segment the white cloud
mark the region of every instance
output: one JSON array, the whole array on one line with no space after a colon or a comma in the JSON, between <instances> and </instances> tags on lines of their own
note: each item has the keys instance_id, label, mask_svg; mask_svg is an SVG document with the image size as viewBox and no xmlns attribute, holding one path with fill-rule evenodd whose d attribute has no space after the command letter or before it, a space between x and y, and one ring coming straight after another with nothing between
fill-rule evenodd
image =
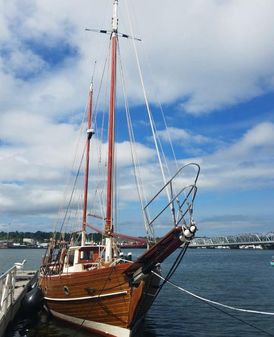
<instances>
[{"instance_id":1,"label":"white cloud","mask_svg":"<svg viewBox=\"0 0 274 337\"><path fill-rule=\"evenodd\" d=\"M135 25L135 33L144 40L137 45L141 52L145 50L151 62L150 66L144 63L145 80L152 99L157 102L160 96L162 103L177 100L183 109L191 113L201 113L241 102L273 90L273 70L274 48L272 43L274 36L274 25L271 14L274 9L273 1L266 0L251 0L247 2L203 0L188 1L174 0L167 11L164 1L142 1L134 4L133 18L142 16L142 22ZM13 0L8 2L1 2L2 11L0 18L3 45L12 47L11 68L4 71L11 71L15 67L19 72L19 64L33 72L44 66L44 71L38 81L23 83L13 78L13 88L22 104L31 108L40 106L42 110L49 98L52 103L52 113L58 112L62 114L82 106L85 91L89 78L86 74L91 70L92 59L98 59L98 68L102 66L100 61L109 39L103 35L83 32L85 27L98 28L108 28L111 14L111 1L99 2L83 0L80 4L72 1L22 2ZM66 43L76 50L78 60L61 64L61 68L45 73L46 63L33 53L30 46L23 43L27 38L50 48L61 42ZM120 41L123 47L123 59L129 70L125 77L134 79L138 76L132 63L134 58L129 47L129 41ZM125 10L125 4L121 1L119 9L121 15L120 26L122 31L129 32ZM128 90L131 101L140 100L140 87L130 82ZM152 73L155 79L151 82L147 77ZM32 97L28 97L25 92L32 92ZM45 108L44 113L51 113ZM154 12L157 5L157 16Z\"/></svg>"},{"instance_id":2,"label":"white cloud","mask_svg":"<svg viewBox=\"0 0 274 337\"><path fill-rule=\"evenodd\" d=\"M198 144L211 143L216 141L202 135L196 134L194 134L190 131L174 127L170 127L167 129L158 131L157 134L163 141L167 142L171 141L175 143L180 142L184 142L181 144Z\"/></svg>"},{"instance_id":3,"label":"white cloud","mask_svg":"<svg viewBox=\"0 0 274 337\"><path fill-rule=\"evenodd\" d=\"M93 61L98 60L94 79L99 80L99 74L105 60L103 56L110 40L107 36L85 32L84 28L109 28L112 1L81 0L77 1L0 0L0 48L2 52L0 59L0 179L2 183L0 193L0 202L2 210L49 213L55 211L62 200L64 178L71 165L73 151L78 135L78 124L69 123L67 119L84 110ZM274 2L266 0L232 1L198 0L189 1L174 0L167 3L163 1L140 1L134 3L133 22L135 33L142 38L142 43L136 43L141 56L148 56L152 64L143 63L144 76L150 98L156 103L160 97L162 103L176 102L181 109L189 113L200 114L248 100L273 90L274 84L273 62L274 58L274 22L272 17ZM268 185L273 177L273 124L265 122L254 127L233 144L222 144L223 148L207 156L195 158L203 164L200 186L208 189L242 187L249 187L256 181L257 186ZM159 167L154 164L155 152L140 142L137 146L146 188L150 195L160 179ZM137 75L129 40L121 40L122 57L128 71L124 72L128 83L129 100L133 104L140 103L140 89L135 82ZM135 200L136 194L132 194L132 172L126 171L131 159L129 143L122 140L116 147L121 166L125 173L122 189L126 200ZM170 130L171 137L175 142L210 143L214 141L205 136L173 126ZM130 33L124 4L121 0L119 8L122 17L119 22L122 32ZM55 51L60 59L56 65L50 58ZM167 133L160 130L159 135L163 141L167 141ZM142 18L138 25L134 20L137 16ZM155 80L148 79L152 73ZM65 55L66 48L70 51Z\"/></svg>"},{"instance_id":4,"label":"white cloud","mask_svg":"<svg viewBox=\"0 0 274 337\"><path fill-rule=\"evenodd\" d=\"M221 150L214 155L214 159L218 159L218 157L226 157L228 162L231 159L237 159L242 162L247 161L258 162L265 158L270 162L272 162L273 158L271 155L273 151L274 137L274 124L269 122L263 122L258 124L246 132L239 141L224 150Z\"/></svg>"},{"instance_id":5,"label":"white cloud","mask_svg":"<svg viewBox=\"0 0 274 337\"><path fill-rule=\"evenodd\" d=\"M274 10L274 4L270 1L224 1L226 2L197 0L198 1L173 1L168 10L158 2L157 13L149 30L145 24L139 28L145 38L144 43L150 58L152 71L156 76L155 82L158 86L154 91L154 97L159 97L159 92L162 101L185 98L181 103L182 108L191 113L199 113L206 112L250 99L273 89L272 81L273 77L273 60L274 50L272 42L274 33L273 24L270 13ZM142 14L143 22L150 22L149 18L155 9L153 1L146 5L146 11ZM142 9L138 8L138 15ZM164 43L164 51L162 47Z\"/></svg>"},{"instance_id":6,"label":"white cloud","mask_svg":"<svg viewBox=\"0 0 274 337\"><path fill-rule=\"evenodd\" d=\"M209 156L198 159L202 166L202 173L199 185L206 188L230 189L255 188L273 186L274 178L274 173L273 169L274 161L274 124L269 122L264 122L255 126L249 130L236 142L216 152Z\"/></svg>"}]
</instances>

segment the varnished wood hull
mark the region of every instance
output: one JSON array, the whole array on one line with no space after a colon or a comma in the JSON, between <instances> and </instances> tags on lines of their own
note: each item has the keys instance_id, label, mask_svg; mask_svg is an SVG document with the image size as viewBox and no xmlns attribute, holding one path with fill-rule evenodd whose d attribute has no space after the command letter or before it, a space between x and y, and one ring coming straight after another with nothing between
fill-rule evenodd
<instances>
[{"instance_id":1,"label":"varnished wood hull","mask_svg":"<svg viewBox=\"0 0 274 337\"><path fill-rule=\"evenodd\" d=\"M64 273L56 275L40 275L39 284L44 294L49 309L54 316L103 335L114 336L129 336L146 313L150 307L152 303L159 284L159 279L151 273L137 286L131 286L124 271L129 267L130 263L122 263L115 266L74 273Z\"/></svg>"}]
</instances>

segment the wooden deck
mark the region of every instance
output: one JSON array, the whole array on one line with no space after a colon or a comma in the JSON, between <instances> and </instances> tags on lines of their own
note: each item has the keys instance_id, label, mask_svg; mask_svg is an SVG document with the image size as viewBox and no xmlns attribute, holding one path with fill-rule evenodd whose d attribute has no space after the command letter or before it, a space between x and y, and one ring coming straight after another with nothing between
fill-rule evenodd
<instances>
[{"instance_id":1,"label":"wooden deck","mask_svg":"<svg viewBox=\"0 0 274 337\"><path fill-rule=\"evenodd\" d=\"M6 328L13 320L17 312L20 307L21 302L25 294L31 286L36 282L37 276L37 271L30 271L18 270L15 265L6 272L0 276L0 337L4 337Z\"/></svg>"}]
</instances>

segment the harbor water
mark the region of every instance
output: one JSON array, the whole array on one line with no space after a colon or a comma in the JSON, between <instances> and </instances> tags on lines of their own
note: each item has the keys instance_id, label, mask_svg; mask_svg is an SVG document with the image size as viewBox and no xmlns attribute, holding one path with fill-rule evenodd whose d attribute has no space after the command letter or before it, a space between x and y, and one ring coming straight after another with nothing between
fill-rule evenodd
<instances>
[{"instance_id":1,"label":"harbor water","mask_svg":"<svg viewBox=\"0 0 274 337\"><path fill-rule=\"evenodd\" d=\"M175 284L200 296L235 307L267 312L274 312L274 268L269 264L274 251L268 250L250 250L244 249L240 250L220 249L189 249L179 267L171 280ZM206 336L211 337L274 336L274 316L235 312L224 308L216 308L212 305L207 304L165 283L165 285L148 314L137 337L195 337ZM91 335L83 331L43 315L39 315L35 322L31 321L25 322L19 319L14 325L9 336L42 337L87 337ZM40 249L0 249L0 273L4 272L15 263L27 259L25 269L38 269L44 251ZM174 261L176 253L162 264L162 275L166 274ZM137 256L143 251L139 250L133 250L133 256Z\"/></svg>"}]
</instances>

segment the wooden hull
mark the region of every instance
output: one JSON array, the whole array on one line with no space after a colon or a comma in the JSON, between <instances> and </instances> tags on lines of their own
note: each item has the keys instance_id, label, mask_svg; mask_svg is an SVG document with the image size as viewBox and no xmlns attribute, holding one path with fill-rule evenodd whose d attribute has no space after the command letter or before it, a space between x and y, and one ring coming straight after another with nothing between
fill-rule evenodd
<instances>
[{"instance_id":1,"label":"wooden hull","mask_svg":"<svg viewBox=\"0 0 274 337\"><path fill-rule=\"evenodd\" d=\"M81 272L63 273L56 275L40 275L39 284L46 299L48 308L55 317L62 319L102 335L123 337L131 336L131 331L135 330L138 323L144 316L152 304L159 285L159 279L151 273L137 286L131 286L125 271L130 265L130 263L122 263L115 266L90 270L86 270Z\"/></svg>"}]
</instances>

